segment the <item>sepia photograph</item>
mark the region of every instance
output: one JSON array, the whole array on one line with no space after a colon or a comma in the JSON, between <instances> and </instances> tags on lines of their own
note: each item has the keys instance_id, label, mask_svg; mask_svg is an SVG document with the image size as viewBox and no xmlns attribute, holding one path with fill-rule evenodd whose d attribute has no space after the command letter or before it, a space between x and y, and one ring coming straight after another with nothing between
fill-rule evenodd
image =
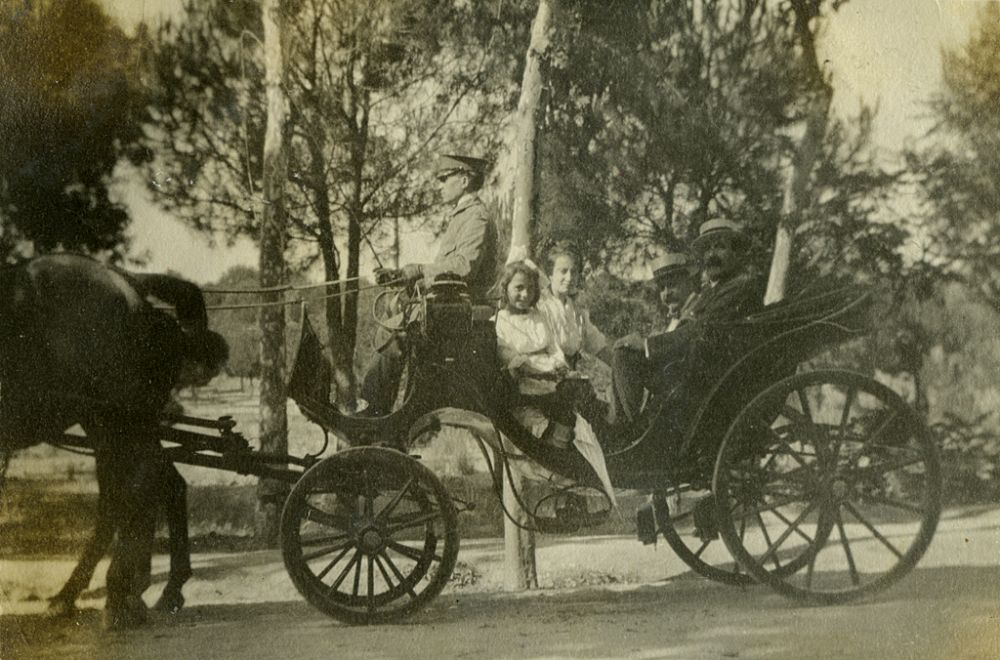
<instances>
[{"instance_id":1,"label":"sepia photograph","mask_svg":"<svg viewBox=\"0 0 1000 660\"><path fill-rule=\"evenodd\" d=\"M0 658L532 658L994 659L1000 650L1000 0L0 0Z\"/></svg>"}]
</instances>

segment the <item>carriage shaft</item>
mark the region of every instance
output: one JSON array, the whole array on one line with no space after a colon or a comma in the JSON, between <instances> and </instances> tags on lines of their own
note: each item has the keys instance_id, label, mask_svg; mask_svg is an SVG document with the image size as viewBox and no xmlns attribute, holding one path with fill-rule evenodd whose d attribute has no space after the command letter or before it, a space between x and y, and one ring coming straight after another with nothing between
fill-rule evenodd
<instances>
[{"instance_id":1,"label":"carriage shaft","mask_svg":"<svg viewBox=\"0 0 1000 660\"><path fill-rule=\"evenodd\" d=\"M298 461L295 457L269 455L256 452L247 452L236 455L217 455L198 452L182 446L164 449L164 454L171 462L206 467L294 483L300 478L304 471L289 466L290 459Z\"/></svg>"}]
</instances>

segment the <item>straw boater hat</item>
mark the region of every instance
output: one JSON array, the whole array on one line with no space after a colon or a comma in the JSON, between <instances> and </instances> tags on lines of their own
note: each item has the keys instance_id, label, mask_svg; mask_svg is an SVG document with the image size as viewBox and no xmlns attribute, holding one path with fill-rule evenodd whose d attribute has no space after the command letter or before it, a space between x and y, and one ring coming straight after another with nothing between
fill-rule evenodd
<instances>
[{"instance_id":1,"label":"straw boater hat","mask_svg":"<svg viewBox=\"0 0 1000 660\"><path fill-rule=\"evenodd\" d=\"M652 275L655 280L679 270L683 270L690 274L692 269L692 265L687 255L683 253L671 252L655 258L651 264Z\"/></svg>"},{"instance_id":2,"label":"straw boater hat","mask_svg":"<svg viewBox=\"0 0 1000 660\"><path fill-rule=\"evenodd\" d=\"M731 237L738 249L745 249L749 244L749 239L743 229L742 225L727 219L721 218L706 221L699 226L699 233L692 243L692 249L699 252L704 249L705 244L714 237L726 235Z\"/></svg>"}]
</instances>

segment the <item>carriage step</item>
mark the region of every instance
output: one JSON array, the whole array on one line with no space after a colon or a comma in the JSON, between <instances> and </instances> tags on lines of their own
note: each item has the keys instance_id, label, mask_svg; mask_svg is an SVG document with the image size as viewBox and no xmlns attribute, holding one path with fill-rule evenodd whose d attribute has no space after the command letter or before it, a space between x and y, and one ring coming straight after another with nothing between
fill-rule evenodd
<instances>
[{"instance_id":1,"label":"carriage step","mask_svg":"<svg viewBox=\"0 0 1000 660\"><path fill-rule=\"evenodd\" d=\"M694 506L693 511L695 534L701 541L706 543L720 538L719 524L715 509L715 496L709 495L697 501Z\"/></svg>"},{"instance_id":2,"label":"carriage step","mask_svg":"<svg viewBox=\"0 0 1000 660\"><path fill-rule=\"evenodd\" d=\"M637 535L639 540L645 545L656 544L658 528L657 530L654 504L651 496L651 498L637 508L636 515Z\"/></svg>"}]
</instances>

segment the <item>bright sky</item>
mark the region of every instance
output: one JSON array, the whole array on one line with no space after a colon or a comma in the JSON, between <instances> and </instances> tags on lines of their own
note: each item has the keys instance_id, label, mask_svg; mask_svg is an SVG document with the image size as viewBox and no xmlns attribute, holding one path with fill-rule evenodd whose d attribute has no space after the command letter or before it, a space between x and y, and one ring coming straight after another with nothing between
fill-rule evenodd
<instances>
[{"instance_id":1,"label":"bright sky","mask_svg":"<svg viewBox=\"0 0 1000 660\"><path fill-rule=\"evenodd\" d=\"M978 8L990 0L852 0L837 12L821 36L821 56L827 59L833 75L835 111L842 115L856 114L862 102L878 105L874 139L885 157L890 158L908 142L921 135L930 124L923 104L941 82L940 49L957 47L966 39ZM256 249L247 242L232 246L209 247L204 240L155 207L135 174L124 171L119 193L132 212L136 251L149 251L151 270L173 269L196 281L207 282L218 278L228 267L237 264L257 265ZM139 20L154 22L177 13L181 0L101 0L126 29L132 29ZM403 242L412 245L426 241L426 234Z\"/></svg>"}]
</instances>

